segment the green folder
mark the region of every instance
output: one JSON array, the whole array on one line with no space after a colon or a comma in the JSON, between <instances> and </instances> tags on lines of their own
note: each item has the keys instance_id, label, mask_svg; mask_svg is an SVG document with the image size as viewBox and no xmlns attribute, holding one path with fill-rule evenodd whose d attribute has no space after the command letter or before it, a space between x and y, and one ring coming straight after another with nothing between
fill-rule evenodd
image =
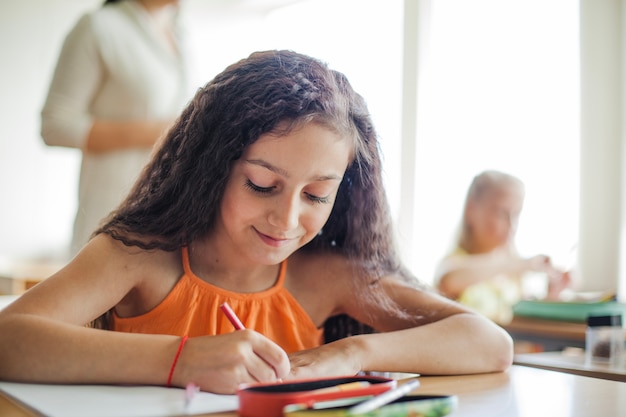
<instances>
[{"instance_id":1,"label":"green folder","mask_svg":"<svg viewBox=\"0 0 626 417\"><path fill-rule=\"evenodd\" d=\"M586 322L588 316L607 315L619 314L623 315L626 311L626 305L615 301L564 302L527 300L522 300L513 306L514 315L519 316L553 320L557 320L573 322Z\"/></svg>"}]
</instances>

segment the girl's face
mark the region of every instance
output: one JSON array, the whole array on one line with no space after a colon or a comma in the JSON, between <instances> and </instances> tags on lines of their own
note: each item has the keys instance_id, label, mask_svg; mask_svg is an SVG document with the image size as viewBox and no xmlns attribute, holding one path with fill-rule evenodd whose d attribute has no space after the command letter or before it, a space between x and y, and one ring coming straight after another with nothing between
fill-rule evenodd
<instances>
[{"instance_id":1,"label":"girl's face","mask_svg":"<svg viewBox=\"0 0 626 417\"><path fill-rule=\"evenodd\" d=\"M231 244L237 256L265 265L277 264L314 238L329 217L339 186L352 154L351 142L325 127L310 122L284 136L263 135L245 150L241 158L235 162L225 190L216 229L220 244Z\"/></svg>"},{"instance_id":2,"label":"girl's face","mask_svg":"<svg viewBox=\"0 0 626 417\"><path fill-rule=\"evenodd\" d=\"M487 252L510 243L514 238L517 228L520 213L522 208L523 198L519 190L502 188L490 192L482 198L476 201L471 201L468 205L468 220L471 230L475 248L482 252Z\"/></svg>"}]
</instances>

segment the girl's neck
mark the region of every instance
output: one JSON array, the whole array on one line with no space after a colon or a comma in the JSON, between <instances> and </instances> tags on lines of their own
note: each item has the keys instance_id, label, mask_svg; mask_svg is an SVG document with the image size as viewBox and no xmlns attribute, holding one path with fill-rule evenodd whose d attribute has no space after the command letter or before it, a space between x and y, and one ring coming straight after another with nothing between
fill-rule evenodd
<instances>
[{"instance_id":1,"label":"girl's neck","mask_svg":"<svg viewBox=\"0 0 626 417\"><path fill-rule=\"evenodd\" d=\"M244 293L252 293L266 290L275 285L280 269L280 265L263 265L251 263L247 263L235 254L224 253L222 244L219 248L212 244L210 240L194 241L188 248L190 268L195 275L206 282L229 291Z\"/></svg>"}]
</instances>

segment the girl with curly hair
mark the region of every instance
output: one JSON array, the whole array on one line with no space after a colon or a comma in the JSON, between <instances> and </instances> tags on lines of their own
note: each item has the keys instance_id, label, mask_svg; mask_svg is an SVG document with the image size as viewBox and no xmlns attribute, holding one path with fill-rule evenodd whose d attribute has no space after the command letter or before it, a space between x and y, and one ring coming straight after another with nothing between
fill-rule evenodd
<instances>
[{"instance_id":1,"label":"girl with curly hair","mask_svg":"<svg viewBox=\"0 0 626 417\"><path fill-rule=\"evenodd\" d=\"M354 374L364 371L415 372L425 374L451 374L502 371L512 363L512 343L508 334L488 320L416 282L398 259L383 185L377 136L364 100L354 92L345 76L315 59L290 51L260 51L229 67L199 91L162 142L127 198L97 229L89 242L67 266L29 291L0 313L0 380L67 383L121 383L184 386L192 381L208 392L234 393L238 384ZM219 307L228 302L246 328L236 332Z\"/></svg>"}]
</instances>

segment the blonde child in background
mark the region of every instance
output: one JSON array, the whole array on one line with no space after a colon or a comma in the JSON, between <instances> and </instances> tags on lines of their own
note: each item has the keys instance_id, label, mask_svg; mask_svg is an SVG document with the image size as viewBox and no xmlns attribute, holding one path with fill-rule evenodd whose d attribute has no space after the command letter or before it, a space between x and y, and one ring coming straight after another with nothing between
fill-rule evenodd
<instances>
[{"instance_id":1,"label":"blonde child in background","mask_svg":"<svg viewBox=\"0 0 626 417\"><path fill-rule=\"evenodd\" d=\"M555 299L563 289L570 285L570 273L561 271L553 266L548 256L541 254L526 258L520 256L516 250L515 237L524 199L524 186L521 180L509 174L493 170L480 173L473 180L467 192L458 242L456 248L439 263L434 281L441 293L470 307L501 324L507 324L512 318L512 306L523 297L523 276L529 272L537 272L546 274L548 285L546 298Z\"/></svg>"},{"instance_id":2,"label":"blonde child in background","mask_svg":"<svg viewBox=\"0 0 626 417\"><path fill-rule=\"evenodd\" d=\"M37 285L0 313L0 380L57 383L152 384L183 387L192 381L208 392L232 393L243 383L357 374L362 371L412 372L426 374L457 374L503 371L512 364L512 340L505 331L486 318L416 282L397 258L383 182L378 139L364 100L352 88L345 77L314 58L288 51L259 52L227 68L198 92L159 147L129 195L67 267ZM347 316L376 330L366 335L345 331L338 339L332 328L338 317ZM237 332L218 307L227 301L246 327Z\"/></svg>"}]
</instances>

